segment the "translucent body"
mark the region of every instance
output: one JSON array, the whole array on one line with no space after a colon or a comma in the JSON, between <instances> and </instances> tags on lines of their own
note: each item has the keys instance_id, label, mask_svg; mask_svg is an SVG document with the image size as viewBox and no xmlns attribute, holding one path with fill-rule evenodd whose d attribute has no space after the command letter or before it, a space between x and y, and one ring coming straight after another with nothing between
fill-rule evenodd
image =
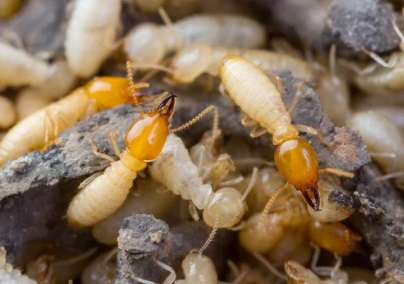
<instances>
[{"instance_id":1,"label":"translucent body","mask_svg":"<svg viewBox=\"0 0 404 284\"><path fill-rule=\"evenodd\" d=\"M199 174L199 169L192 161L188 152L180 138L170 135L158 159L149 167L149 171L152 177L164 185L175 194L179 195L186 200L191 200L194 205L199 209L204 210L203 215L204 220L210 227L227 228L232 227L240 221L246 210L244 200L239 192L233 188L223 188L213 193L212 188L210 184L205 184Z\"/></svg>"},{"instance_id":2,"label":"translucent body","mask_svg":"<svg viewBox=\"0 0 404 284\"><path fill-rule=\"evenodd\" d=\"M159 105L152 110L146 113L142 113L128 129L125 138L126 149L120 154L120 160L113 162L104 172L104 173L93 180L80 191L71 201L67 210L67 220L72 226L79 227L85 227L93 225L113 214L121 207L127 196L139 171L143 170L147 165L146 161L149 161L159 155L160 145L165 142L168 132L168 120L171 116L174 110L175 104L175 95L169 95L161 101ZM155 119L150 122L150 117L158 117L162 119ZM165 128L161 126L161 121L165 122ZM141 148L143 152L138 152Z\"/></svg>"},{"instance_id":3,"label":"translucent body","mask_svg":"<svg viewBox=\"0 0 404 284\"><path fill-rule=\"evenodd\" d=\"M404 139L397 127L388 119L384 116L371 112L360 112L354 114L347 122L347 126L359 132L368 149L368 151L376 153L392 153L396 155L394 158L384 158L375 156L373 159L388 173L403 171L404 169ZM404 187L404 176L395 180L398 186Z\"/></svg>"},{"instance_id":4,"label":"translucent body","mask_svg":"<svg viewBox=\"0 0 404 284\"><path fill-rule=\"evenodd\" d=\"M125 51L128 57L132 62L157 64L162 60L167 53L176 50L182 46L197 42L211 45L232 47L249 48L262 46L265 42L265 32L262 26L253 20L242 16L221 14L211 15L208 14L204 15L196 15L185 18L174 23L175 35L170 27L147 24L138 25L126 36L124 46Z\"/></svg>"},{"instance_id":5,"label":"translucent body","mask_svg":"<svg viewBox=\"0 0 404 284\"><path fill-rule=\"evenodd\" d=\"M84 77L88 77L95 74L105 59L110 55L114 48L115 40L120 18L121 1L117 0L79 0L74 3L73 11L67 26L65 44L65 48L67 61L71 69L77 76Z\"/></svg>"},{"instance_id":6,"label":"translucent body","mask_svg":"<svg viewBox=\"0 0 404 284\"><path fill-rule=\"evenodd\" d=\"M173 59L171 66L173 73L172 78L175 82L182 83L191 83L200 75L205 72L213 76L218 76L221 61L228 55L239 55L249 59L266 73L276 70L287 70L292 72L294 76L301 78L309 82L315 82L318 78L318 72L308 64L302 60L285 54L280 54L267 50L247 49L235 48L217 47L201 44L193 44L195 45L186 46L180 49Z\"/></svg>"},{"instance_id":7,"label":"translucent body","mask_svg":"<svg viewBox=\"0 0 404 284\"><path fill-rule=\"evenodd\" d=\"M0 20L4 20L8 19L12 17L18 12L22 5L22 1L20 0L0 0Z\"/></svg>"},{"instance_id":8,"label":"translucent body","mask_svg":"<svg viewBox=\"0 0 404 284\"><path fill-rule=\"evenodd\" d=\"M368 106L360 104L359 100L359 104L355 106L354 112L366 111L370 111L376 114L385 116L399 128L401 134L404 136L404 107L396 105L379 105L381 104L373 105L368 105Z\"/></svg>"},{"instance_id":9,"label":"translucent body","mask_svg":"<svg viewBox=\"0 0 404 284\"><path fill-rule=\"evenodd\" d=\"M404 90L404 52L397 52L392 54L397 60L393 68L388 68L378 65L378 63L373 63L374 67L375 67L373 71L367 74L359 74L354 77L354 81L357 86L363 91L368 94L375 95L375 96L386 95L399 92Z\"/></svg>"},{"instance_id":10,"label":"translucent body","mask_svg":"<svg viewBox=\"0 0 404 284\"><path fill-rule=\"evenodd\" d=\"M287 206L265 216L261 223L258 222L261 214L257 213L251 216L248 220L247 226L240 230L239 235L239 240L242 246L249 251L259 253L268 253L280 242L287 232L303 235L303 232L310 219L304 204L300 198L296 196L289 196L287 199Z\"/></svg>"},{"instance_id":11,"label":"translucent body","mask_svg":"<svg viewBox=\"0 0 404 284\"><path fill-rule=\"evenodd\" d=\"M41 60L36 58L22 50L13 47L0 41L0 86L18 86L23 85L38 86L43 84L49 77L52 71L51 66Z\"/></svg>"},{"instance_id":12,"label":"translucent body","mask_svg":"<svg viewBox=\"0 0 404 284\"><path fill-rule=\"evenodd\" d=\"M214 265L210 258L206 256L202 255L198 253L190 253L185 258L182 263L182 268L185 276L185 280L178 280L174 283L183 284L211 284L218 283L218 276Z\"/></svg>"},{"instance_id":13,"label":"translucent body","mask_svg":"<svg viewBox=\"0 0 404 284\"><path fill-rule=\"evenodd\" d=\"M13 127L7 134L0 143L0 167L5 161L14 159L22 155L32 151L41 149L58 137L60 133L69 128L75 123L87 115L95 112L99 109L92 104L89 96L100 97L97 93L100 90L91 88L92 84L103 80L103 76L94 81L91 81L86 85L75 90L69 95L26 117ZM120 89L110 89L117 94L123 94L126 100L128 95ZM104 90L100 93L108 97L110 93ZM119 100L113 102L120 104ZM109 77L105 80L108 84ZM117 105L110 104L112 107Z\"/></svg>"},{"instance_id":14,"label":"translucent body","mask_svg":"<svg viewBox=\"0 0 404 284\"><path fill-rule=\"evenodd\" d=\"M17 117L16 111L14 105L11 100L10 101L7 97L1 96L0 97L0 111L1 115L0 120L0 129L6 129L13 125L16 121Z\"/></svg>"},{"instance_id":15,"label":"translucent body","mask_svg":"<svg viewBox=\"0 0 404 284\"><path fill-rule=\"evenodd\" d=\"M162 185L148 179L138 179L136 183L136 194L129 194L127 198L123 204L115 213L104 220L96 224L92 228L92 235L97 241L105 244L114 245L116 244L119 230L124 219L134 214L151 214L157 218L167 220L168 210L172 208L173 204L176 199L174 195L170 192L160 192L165 189Z\"/></svg>"},{"instance_id":16,"label":"translucent body","mask_svg":"<svg viewBox=\"0 0 404 284\"><path fill-rule=\"evenodd\" d=\"M346 80L336 75L327 72L320 76L315 88L315 91L318 95L320 99L320 103L325 112L329 115L330 119L338 126L343 126L346 120L350 113L350 96L348 88L348 84Z\"/></svg>"},{"instance_id":17,"label":"translucent body","mask_svg":"<svg viewBox=\"0 0 404 284\"><path fill-rule=\"evenodd\" d=\"M116 248L112 249L112 250L102 253L87 265L81 274L80 281L84 284L98 284L111 283L114 277L115 271L115 264L110 259L116 254L117 250Z\"/></svg>"},{"instance_id":18,"label":"translucent body","mask_svg":"<svg viewBox=\"0 0 404 284\"><path fill-rule=\"evenodd\" d=\"M308 235L309 239L316 245L322 248L341 256L346 256L358 249L359 242L362 238L357 234L341 223L331 223L327 224L314 221L309 224Z\"/></svg>"},{"instance_id":19,"label":"translucent body","mask_svg":"<svg viewBox=\"0 0 404 284\"><path fill-rule=\"evenodd\" d=\"M13 268L12 265L7 263L6 260L6 252L4 248L0 246L0 282L2 283L17 284L34 284L37 282L33 280L22 274L20 270L16 269Z\"/></svg>"},{"instance_id":20,"label":"translucent body","mask_svg":"<svg viewBox=\"0 0 404 284\"><path fill-rule=\"evenodd\" d=\"M321 210L317 211L313 210L310 206L307 206L307 210L314 220L321 222L338 222L343 220L347 218L354 213L354 209L353 204L353 200L349 192L345 191L337 185L333 183L323 180L318 181L318 187L320 198L320 206Z\"/></svg>"}]
</instances>

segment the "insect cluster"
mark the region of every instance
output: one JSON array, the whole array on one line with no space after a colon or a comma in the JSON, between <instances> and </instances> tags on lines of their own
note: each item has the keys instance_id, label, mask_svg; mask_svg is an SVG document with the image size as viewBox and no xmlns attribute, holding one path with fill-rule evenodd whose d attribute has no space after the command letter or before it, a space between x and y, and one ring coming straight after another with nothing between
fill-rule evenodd
<instances>
[{"instance_id":1,"label":"insect cluster","mask_svg":"<svg viewBox=\"0 0 404 284\"><path fill-rule=\"evenodd\" d=\"M4 242L0 232L0 283L204 283L343 283L404 283L402 267L391 265L387 257L376 264L369 261L372 244L368 235L354 226L358 214L355 187L363 184L358 158L362 141L352 143L351 137L361 136L373 161L384 173L370 182L376 184L391 180L397 189L404 189L404 151L403 56L404 37L400 28L402 18L399 13L391 12L391 30L400 40L399 48L386 59L363 46L357 58L369 57L369 61L358 61L338 53L338 45L330 44L322 50L314 49L305 41L276 31L276 26L267 29L249 1L207 1L75 0L62 8L66 15L65 33L60 42L60 52L32 52L27 39L12 30L12 23L29 10L30 1L0 1L0 40L0 174L10 169L17 175L25 175L21 165L28 156L48 159L69 146L64 134L79 133L79 148L68 154L90 169L73 177L65 173L46 185L59 192L64 205L59 223L70 232L84 235L92 241L87 251L62 246L63 240L42 239L36 235L17 245ZM144 237L152 243L167 246L153 256L144 274L138 275L120 257L126 253L117 238L124 238L120 229L125 219L136 214L150 214L174 227L191 221L204 223L210 234L201 246L190 248L191 228L178 241L172 235L164 239L157 233ZM92 118L102 111L106 115L121 111L125 103L131 105L133 117L125 113L123 118L124 132L107 120L108 134L101 133ZM225 240L231 248L225 261L218 257L221 243L215 239L225 229L232 236ZM178 242L184 243L175 257L181 256L182 262L172 261L163 254ZM13 248L16 269L6 261L6 250ZM201 104L194 96L206 96L209 104ZM78 149L90 149L88 157L83 157ZM121 267L131 270L129 274L116 273ZM109 146L99 145L97 141L108 141ZM40 176L29 183L42 182Z\"/></svg>"}]
</instances>

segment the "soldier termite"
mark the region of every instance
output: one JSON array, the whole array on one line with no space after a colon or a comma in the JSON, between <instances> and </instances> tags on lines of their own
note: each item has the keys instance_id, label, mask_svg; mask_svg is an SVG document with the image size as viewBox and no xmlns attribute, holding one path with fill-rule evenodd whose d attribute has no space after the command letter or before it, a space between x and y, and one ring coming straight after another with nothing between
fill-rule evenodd
<instances>
[{"instance_id":1,"label":"soldier termite","mask_svg":"<svg viewBox=\"0 0 404 284\"><path fill-rule=\"evenodd\" d=\"M175 112L176 96L168 92L163 93L162 98L155 103L152 110L145 112L139 107L135 94L134 95L135 87L132 77L131 67L128 61L127 67L129 83L134 96L135 103L138 108L140 115L132 124L128 129L125 135L125 141L126 149L121 154L115 140L111 139L113 148L120 158L117 162L108 156L108 159L113 161L111 165L105 170L103 174L90 181L72 200L67 210L67 220L72 226L79 227L91 226L113 214L123 204L136 177L138 172L142 170L147 166L147 162L153 161L157 159L166 141L168 134L183 130L196 122L211 111L217 109L213 106L208 107L192 120L177 128L173 129L169 129L169 120ZM105 158L105 154L98 153L94 144L92 147L94 154Z\"/></svg>"},{"instance_id":2,"label":"soldier termite","mask_svg":"<svg viewBox=\"0 0 404 284\"><path fill-rule=\"evenodd\" d=\"M307 126L291 124L291 117L282 100L280 93L268 77L256 66L240 56L227 56L222 62L220 68L220 75L222 83L230 96L245 114L242 121L245 126L255 126L250 135L256 137L268 133L272 134L272 140L275 147L275 163L279 171L285 178L287 183L276 192L271 198L264 209L261 221L264 219L276 197L291 184L302 193L307 203L315 210L319 210L320 200L318 190L319 173L331 173L352 178L353 174L341 170L328 168L318 170L318 162L315 151L307 141L299 137L299 130L319 135L316 130ZM295 99L299 97L302 87L302 83L297 87L298 92ZM293 102L291 107L293 110L295 102Z\"/></svg>"},{"instance_id":3,"label":"soldier termite","mask_svg":"<svg viewBox=\"0 0 404 284\"><path fill-rule=\"evenodd\" d=\"M133 99L128 90L128 84L126 78L114 77L100 77L92 80L84 86L77 89L69 95L58 101L34 113L22 120L13 127L0 142L0 167L7 161L14 159L24 154L47 147L52 141L58 137L61 132L70 127L80 119L102 108L110 108L124 103L131 102ZM148 86L146 83L139 83L134 87L141 88Z\"/></svg>"},{"instance_id":4,"label":"soldier termite","mask_svg":"<svg viewBox=\"0 0 404 284\"><path fill-rule=\"evenodd\" d=\"M182 46L194 43L203 43L211 45L222 46L246 48L260 47L264 45L266 37L264 28L260 24L253 20L246 17L240 16L221 14L215 15L204 14L187 17L176 22L170 26L160 26L153 24L144 24L138 25L126 36L124 46L125 51L128 57L135 65L144 63L149 64L158 64L164 57L168 53L176 50Z\"/></svg>"},{"instance_id":5,"label":"soldier termite","mask_svg":"<svg viewBox=\"0 0 404 284\"><path fill-rule=\"evenodd\" d=\"M84 77L93 76L103 62L111 53L115 47L115 39L120 21L121 0L75 0L72 14L67 26L65 43L66 57L70 68L77 76Z\"/></svg>"}]
</instances>

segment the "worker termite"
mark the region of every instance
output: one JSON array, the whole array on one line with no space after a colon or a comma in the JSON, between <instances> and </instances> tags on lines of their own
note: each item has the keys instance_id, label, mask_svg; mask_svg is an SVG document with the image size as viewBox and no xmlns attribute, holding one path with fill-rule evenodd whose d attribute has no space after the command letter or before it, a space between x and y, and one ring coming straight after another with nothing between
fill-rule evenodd
<instances>
[{"instance_id":1,"label":"worker termite","mask_svg":"<svg viewBox=\"0 0 404 284\"><path fill-rule=\"evenodd\" d=\"M345 119L349 116L350 112L349 101L350 98L349 93L348 84L345 78L337 74L336 61L336 47L337 46L333 45L330 50L329 59L329 71L321 72L315 88L315 92L319 96L321 105L324 110L329 116L334 123L339 126L343 126L345 122Z\"/></svg>"},{"instance_id":2,"label":"worker termite","mask_svg":"<svg viewBox=\"0 0 404 284\"><path fill-rule=\"evenodd\" d=\"M96 0L79 0L74 3L72 14L67 26L65 43L66 57L70 68L77 76L84 77L88 77L92 75L96 72L103 62L111 53L114 50L116 34L119 26L120 20L121 0L104 0L100 1Z\"/></svg>"},{"instance_id":3,"label":"worker termite","mask_svg":"<svg viewBox=\"0 0 404 284\"><path fill-rule=\"evenodd\" d=\"M35 284L36 282L28 277L28 276L22 274L20 270L16 269L13 268L12 265L6 262L6 252L4 248L0 246L0 282L3 283L12 283L31 284Z\"/></svg>"},{"instance_id":4,"label":"worker termite","mask_svg":"<svg viewBox=\"0 0 404 284\"><path fill-rule=\"evenodd\" d=\"M307 203L315 210L319 210L320 202L318 188L319 173L331 173L352 178L353 174L341 170L328 168L318 170L318 162L315 151L309 143L298 136L299 130L319 135L316 130L307 126L291 125L291 117L282 100L280 93L272 82L261 70L244 58L239 56L227 56L220 65L220 75L222 83L230 96L245 114L242 121L245 126L254 126L250 135L255 138L268 132L272 135L272 140L275 147L275 163L279 171L285 178L287 183L276 192L268 202L262 214L263 219L266 215L275 199L280 193L291 185L301 192ZM299 84L295 100L299 98L303 85ZM290 108L294 109L295 101Z\"/></svg>"},{"instance_id":5,"label":"worker termite","mask_svg":"<svg viewBox=\"0 0 404 284\"><path fill-rule=\"evenodd\" d=\"M112 162L110 166L105 170L103 174L90 181L72 200L67 210L67 220L72 226L79 227L83 227L90 226L106 218L116 211L123 204L136 177L138 172L142 170L147 166L147 162L156 160L163 148L169 133L173 133L189 127L215 108L214 106L210 106L189 122L175 129L169 129L169 120L175 112L176 96L168 92L163 93L162 98L155 103L152 110L145 112L139 107L135 94L135 86L133 82L131 68L129 61L127 65L128 73L128 78L135 103L138 108L140 115L132 124L128 129L125 135L125 141L126 149L121 154L115 140L111 139L113 148L120 160ZM96 151L95 145L92 146L94 154L105 158L105 154L101 154Z\"/></svg>"},{"instance_id":6,"label":"worker termite","mask_svg":"<svg viewBox=\"0 0 404 284\"><path fill-rule=\"evenodd\" d=\"M207 14L191 16L178 21L171 26L160 26L153 24L141 24L136 26L125 38L124 49L128 57L135 65L144 63L147 64L158 64L164 57L168 53L176 50L182 46L194 43L203 43L211 45L234 47L249 48L258 47L264 45L266 37L264 28L260 24L253 20L242 16L228 15L224 14L214 15Z\"/></svg>"},{"instance_id":7,"label":"worker termite","mask_svg":"<svg viewBox=\"0 0 404 284\"><path fill-rule=\"evenodd\" d=\"M142 213L147 214L151 214L157 218L166 220L167 221L176 222L168 218L167 214L169 210L173 205L177 199L176 196L166 189L160 184L150 179L140 179L136 181L135 188L135 194L129 194L122 206L113 214L104 220L96 224L92 228L92 235L98 241L105 244L114 245L117 243L117 239L120 227L124 219L134 214L138 214Z\"/></svg>"},{"instance_id":8,"label":"worker termite","mask_svg":"<svg viewBox=\"0 0 404 284\"><path fill-rule=\"evenodd\" d=\"M395 52L392 54L388 63L384 62L382 58L371 52L367 52L376 62L366 68L361 72L356 72L357 74L354 79L355 84L363 91L368 94L377 95L383 95L400 92L404 89L403 79L404 77L403 67L404 61L404 36L398 27L396 21L394 14L393 15L392 24L394 29L401 41L399 46L401 50L400 52Z\"/></svg>"},{"instance_id":9,"label":"worker termite","mask_svg":"<svg viewBox=\"0 0 404 284\"><path fill-rule=\"evenodd\" d=\"M15 106L19 121L26 117L44 108L48 105L51 104L51 100L42 96L38 96L36 90L28 88L30 89L25 89L19 92L16 98Z\"/></svg>"},{"instance_id":10,"label":"worker termite","mask_svg":"<svg viewBox=\"0 0 404 284\"><path fill-rule=\"evenodd\" d=\"M348 119L347 126L358 131L371 154L372 158L382 167L387 174L380 178L384 179L391 178L396 178L396 185L401 188L404 188L404 139L400 132L397 128L389 119L384 116L369 111L367 112L359 112L352 115L352 117Z\"/></svg>"},{"instance_id":11,"label":"worker termite","mask_svg":"<svg viewBox=\"0 0 404 284\"><path fill-rule=\"evenodd\" d=\"M210 46L206 44L193 44L182 48L178 51L172 60L169 68L150 65L151 68L158 68L169 73L172 80L176 83L192 83L197 77L206 72L212 76L218 76L220 63L228 54L242 56L250 60L260 67L264 72L268 73L277 70L290 70L296 77L301 78L309 82L316 82L320 73L303 60L284 54L279 54L268 50L248 49L244 49L232 47L220 47ZM149 66L146 64L135 64L139 68Z\"/></svg>"},{"instance_id":12,"label":"worker termite","mask_svg":"<svg viewBox=\"0 0 404 284\"><path fill-rule=\"evenodd\" d=\"M246 210L244 201L254 182L254 179L242 196L236 188L225 187L213 192L210 184L205 184L199 175L199 171L196 165L192 162L188 152L180 138L170 135L158 159L149 168L149 172L153 178L163 184L175 194L179 195L186 200L190 200L198 209L203 210L203 218L206 224L212 227L225 228L229 228L237 224L243 216Z\"/></svg>"},{"instance_id":13,"label":"worker termite","mask_svg":"<svg viewBox=\"0 0 404 284\"><path fill-rule=\"evenodd\" d=\"M51 66L45 62L32 56L23 50L15 48L8 44L0 42L0 64L2 67L0 71L0 86L16 86L23 85L38 86L43 84L48 79L52 72Z\"/></svg>"},{"instance_id":14,"label":"worker termite","mask_svg":"<svg viewBox=\"0 0 404 284\"><path fill-rule=\"evenodd\" d=\"M132 101L132 97L128 91L128 84L125 78L113 77L100 77L92 80L84 86L77 89L69 95L58 101L34 113L17 123L7 134L0 143L0 167L7 161L14 159L22 155L32 151L42 149L58 137L61 132L70 127L80 119L102 108L108 108ZM149 85L145 83L141 83L136 86L138 89Z\"/></svg>"},{"instance_id":15,"label":"worker termite","mask_svg":"<svg viewBox=\"0 0 404 284\"><path fill-rule=\"evenodd\" d=\"M0 129L6 129L10 127L16 122L17 116L15 108L11 100L10 101L7 97L1 96L0 97L0 111L1 115L0 120Z\"/></svg>"},{"instance_id":16,"label":"worker termite","mask_svg":"<svg viewBox=\"0 0 404 284\"><path fill-rule=\"evenodd\" d=\"M22 1L20 0L0 0L0 20L6 20L12 17L18 12L22 5Z\"/></svg>"}]
</instances>

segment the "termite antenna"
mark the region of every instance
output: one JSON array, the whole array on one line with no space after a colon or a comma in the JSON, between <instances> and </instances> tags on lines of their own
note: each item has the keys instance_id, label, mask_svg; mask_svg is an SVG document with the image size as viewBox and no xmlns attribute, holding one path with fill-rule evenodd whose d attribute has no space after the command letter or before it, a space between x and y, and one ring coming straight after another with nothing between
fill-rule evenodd
<instances>
[{"instance_id":1,"label":"termite antenna","mask_svg":"<svg viewBox=\"0 0 404 284\"><path fill-rule=\"evenodd\" d=\"M182 38L177 31L174 26L166 11L163 7L159 7L161 8L158 8L158 12L165 25L170 29L171 33L171 35L174 35L176 44L177 46L181 45L182 39Z\"/></svg>"},{"instance_id":2,"label":"termite antenna","mask_svg":"<svg viewBox=\"0 0 404 284\"><path fill-rule=\"evenodd\" d=\"M243 194L241 198L242 201L243 199L243 202L251 191L255 184L258 176L258 168L256 167L254 167L253 170L250 182L247 188Z\"/></svg>"},{"instance_id":3,"label":"termite antenna","mask_svg":"<svg viewBox=\"0 0 404 284\"><path fill-rule=\"evenodd\" d=\"M270 210L270 209L275 201L279 195L289 187L289 183L287 183L284 185L275 192L271 197L265 206L265 207L259 219L258 224L262 224L264 221Z\"/></svg>"},{"instance_id":4,"label":"termite antenna","mask_svg":"<svg viewBox=\"0 0 404 284\"><path fill-rule=\"evenodd\" d=\"M170 133L173 133L181 131L189 127L194 124L210 112L214 110L214 118L213 122L212 133L215 134L218 129L219 116L219 112L217 107L213 105L210 105L202 111L199 114L189 121L178 127L173 129L170 129Z\"/></svg>"},{"instance_id":5,"label":"termite antenna","mask_svg":"<svg viewBox=\"0 0 404 284\"><path fill-rule=\"evenodd\" d=\"M220 216L216 215L215 222L214 226L207 240L204 244L199 251L199 254L202 255L203 251L207 249L210 244L213 240L219 228L218 229L219 221L219 217Z\"/></svg>"},{"instance_id":6,"label":"termite antenna","mask_svg":"<svg viewBox=\"0 0 404 284\"><path fill-rule=\"evenodd\" d=\"M280 279L286 281L287 279L284 274L283 274L279 271L269 262L264 257L259 254L255 252L253 252L252 255L260 262L273 274Z\"/></svg>"},{"instance_id":7,"label":"termite antenna","mask_svg":"<svg viewBox=\"0 0 404 284\"><path fill-rule=\"evenodd\" d=\"M139 104L136 94L136 89L143 88L148 88L150 84L146 83L141 83L135 84L133 80L132 66L130 61L127 61L126 65L127 69L127 77L129 84L130 91L134 101L136 107L141 115L145 114L144 113Z\"/></svg>"}]
</instances>

